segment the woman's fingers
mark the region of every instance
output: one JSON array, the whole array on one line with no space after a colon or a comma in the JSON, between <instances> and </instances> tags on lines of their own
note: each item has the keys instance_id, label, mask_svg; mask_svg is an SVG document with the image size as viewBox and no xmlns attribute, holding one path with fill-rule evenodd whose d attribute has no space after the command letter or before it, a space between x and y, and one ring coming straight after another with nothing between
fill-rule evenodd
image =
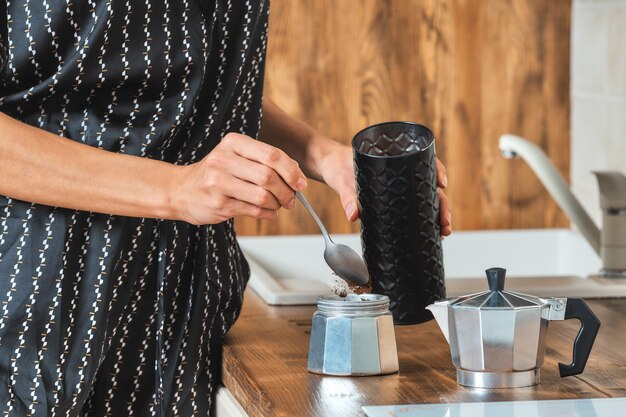
<instances>
[{"instance_id":1,"label":"woman's fingers","mask_svg":"<svg viewBox=\"0 0 626 417\"><path fill-rule=\"evenodd\" d=\"M354 175L351 175L347 180L340 183L336 185L335 191L338 193L348 221L353 222L359 217L358 202L355 186Z\"/></svg>"},{"instance_id":2,"label":"woman's fingers","mask_svg":"<svg viewBox=\"0 0 626 417\"><path fill-rule=\"evenodd\" d=\"M447 187L448 181L447 174L447 170L443 163L438 159L436 159L436 168L437 172L438 184L439 187L444 189Z\"/></svg>"},{"instance_id":3,"label":"woman's fingers","mask_svg":"<svg viewBox=\"0 0 626 417\"><path fill-rule=\"evenodd\" d=\"M436 159L436 164L438 183L438 191L440 203L440 215L441 235L446 236L450 235L452 231L451 214L448 198L444 191L448 184L447 170L443 163L438 159Z\"/></svg>"},{"instance_id":4,"label":"woman's fingers","mask_svg":"<svg viewBox=\"0 0 626 417\"><path fill-rule=\"evenodd\" d=\"M277 218L277 212L281 207L292 208L295 204L294 190L300 190L306 187L305 178L297 163L291 159L282 151L240 134L228 133L220 144L198 163L190 165L187 169L186 183L187 187L183 187L183 200L188 202L183 217L194 224L215 224L236 216L246 216L260 219L273 220Z\"/></svg>"},{"instance_id":5,"label":"woman's fingers","mask_svg":"<svg viewBox=\"0 0 626 417\"><path fill-rule=\"evenodd\" d=\"M440 205L440 218L441 232L440 232L442 236L447 236L451 234L452 230L451 216L451 212L449 206L449 202L447 197L444 191L440 187L438 190Z\"/></svg>"},{"instance_id":6,"label":"woman's fingers","mask_svg":"<svg viewBox=\"0 0 626 417\"><path fill-rule=\"evenodd\" d=\"M281 206L290 209L295 205L295 198L294 191L285 183L280 175L270 167L261 164L236 155L232 155L233 160L231 166L231 175L250 184L258 189L253 193L252 200L243 198L239 199L255 204L256 199L264 203L268 203L268 196L261 192L264 191L274 197L279 206L274 209L278 209ZM268 208L274 208L272 207L262 206Z\"/></svg>"},{"instance_id":7,"label":"woman's fingers","mask_svg":"<svg viewBox=\"0 0 626 417\"><path fill-rule=\"evenodd\" d=\"M278 211L264 208L233 198L229 198L226 202L222 211L223 217L227 219L238 216L246 216L266 220L275 220L278 215Z\"/></svg>"},{"instance_id":8,"label":"woman's fingers","mask_svg":"<svg viewBox=\"0 0 626 417\"><path fill-rule=\"evenodd\" d=\"M281 204L274 195L269 191L249 182L238 179L239 178L231 177L224 183L225 195L234 199L248 203L258 207L275 211L281 208Z\"/></svg>"},{"instance_id":9,"label":"woman's fingers","mask_svg":"<svg viewBox=\"0 0 626 417\"><path fill-rule=\"evenodd\" d=\"M358 200L357 200L355 180L352 149L350 147L331 141L333 149L318 163L318 168L323 180L339 195L346 217L350 222L354 222L359 216Z\"/></svg>"},{"instance_id":10,"label":"woman's fingers","mask_svg":"<svg viewBox=\"0 0 626 417\"><path fill-rule=\"evenodd\" d=\"M279 149L264 143L239 134L230 133L223 139L228 139L228 143L232 150L238 155L249 160L256 162L270 168L275 171L290 188L296 191L302 191L307 187L306 177L295 161L288 157L286 153Z\"/></svg>"},{"instance_id":11,"label":"woman's fingers","mask_svg":"<svg viewBox=\"0 0 626 417\"><path fill-rule=\"evenodd\" d=\"M358 201L355 194L355 198L352 199L342 198L342 202L348 221L352 222L356 221L359 217Z\"/></svg>"}]
</instances>

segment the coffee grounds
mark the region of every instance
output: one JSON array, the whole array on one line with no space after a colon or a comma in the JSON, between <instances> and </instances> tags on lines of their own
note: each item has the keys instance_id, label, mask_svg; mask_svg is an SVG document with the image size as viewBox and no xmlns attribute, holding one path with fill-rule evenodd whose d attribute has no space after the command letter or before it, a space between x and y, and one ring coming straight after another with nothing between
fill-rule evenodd
<instances>
[{"instance_id":1,"label":"coffee grounds","mask_svg":"<svg viewBox=\"0 0 626 417\"><path fill-rule=\"evenodd\" d=\"M361 286L356 285L348 284L349 288L356 294L358 295L365 294L370 294L372 290L372 287L371 280L368 284Z\"/></svg>"},{"instance_id":2,"label":"coffee grounds","mask_svg":"<svg viewBox=\"0 0 626 417\"><path fill-rule=\"evenodd\" d=\"M343 298L347 297L348 291L345 281L339 279L335 279L335 283L332 288L332 291L337 295ZM332 274L335 275L337 274Z\"/></svg>"},{"instance_id":3,"label":"coffee grounds","mask_svg":"<svg viewBox=\"0 0 626 417\"><path fill-rule=\"evenodd\" d=\"M371 281L366 285L361 286L348 283L342 280L335 279L335 285L333 285L332 290L335 294L343 298L345 298L349 293L353 293L357 295L366 294L370 294L372 290L372 286Z\"/></svg>"},{"instance_id":4,"label":"coffee grounds","mask_svg":"<svg viewBox=\"0 0 626 417\"><path fill-rule=\"evenodd\" d=\"M340 288L338 288L334 289L335 294L343 298L345 298L346 297L348 293L346 288L344 287Z\"/></svg>"}]
</instances>

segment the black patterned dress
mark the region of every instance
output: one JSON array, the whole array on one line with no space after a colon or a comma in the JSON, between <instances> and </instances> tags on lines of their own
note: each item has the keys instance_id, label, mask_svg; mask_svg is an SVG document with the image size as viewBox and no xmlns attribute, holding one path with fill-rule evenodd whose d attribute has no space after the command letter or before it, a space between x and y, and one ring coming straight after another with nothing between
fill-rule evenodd
<instances>
[{"instance_id":1,"label":"black patterned dress","mask_svg":"<svg viewBox=\"0 0 626 417\"><path fill-rule=\"evenodd\" d=\"M249 270L236 241L232 221L200 227L177 221L123 217L40 205L0 196L0 416L206 416L210 411L219 374L222 338L239 314ZM255 137L259 129L267 26L268 1L246 0L3 0L0 4L0 111L22 121L95 148L187 165L203 158L227 132L239 132Z\"/></svg>"}]
</instances>

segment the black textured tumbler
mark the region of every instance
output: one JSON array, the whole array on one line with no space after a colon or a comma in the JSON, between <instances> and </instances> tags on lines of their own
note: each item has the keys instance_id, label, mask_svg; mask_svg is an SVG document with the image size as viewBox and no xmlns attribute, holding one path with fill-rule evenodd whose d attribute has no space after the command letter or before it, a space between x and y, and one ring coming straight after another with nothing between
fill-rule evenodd
<instances>
[{"instance_id":1,"label":"black textured tumbler","mask_svg":"<svg viewBox=\"0 0 626 417\"><path fill-rule=\"evenodd\" d=\"M388 295L395 324L415 324L433 319L432 315L425 307L435 301L445 297L444 273L440 231L434 134L427 128L418 124L407 122L389 122L371 126L357 133L352 142L354 156L361 225L361 237L364 257L373 285L372 293Z\"/></svg>"}]
</instances>

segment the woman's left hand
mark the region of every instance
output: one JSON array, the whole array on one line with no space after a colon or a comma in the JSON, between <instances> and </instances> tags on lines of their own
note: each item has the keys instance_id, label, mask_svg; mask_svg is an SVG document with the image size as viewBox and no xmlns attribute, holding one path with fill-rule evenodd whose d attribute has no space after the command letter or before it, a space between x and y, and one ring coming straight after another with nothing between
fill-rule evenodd
<instances>
[{"instance_id":1,"label":"woman's left hand","mask_svg":"<svg viewBox=\"0 0 626 417\"><path fill-rule=\"evenodd\" d=\"M333 149L326 153L318 164L318 168L324 182L336 191L340 198L347 217L350 222L355 221L359 216L356 191L352 149L350 147L334 142ZM447 172L445 167L441 161L437 159L438 190L440 201L440 213L441 235L446 236L450 235L452 230L451 225L451 213L448 200L444 191L447 186Z\"/></svg>"}]
</instances>

